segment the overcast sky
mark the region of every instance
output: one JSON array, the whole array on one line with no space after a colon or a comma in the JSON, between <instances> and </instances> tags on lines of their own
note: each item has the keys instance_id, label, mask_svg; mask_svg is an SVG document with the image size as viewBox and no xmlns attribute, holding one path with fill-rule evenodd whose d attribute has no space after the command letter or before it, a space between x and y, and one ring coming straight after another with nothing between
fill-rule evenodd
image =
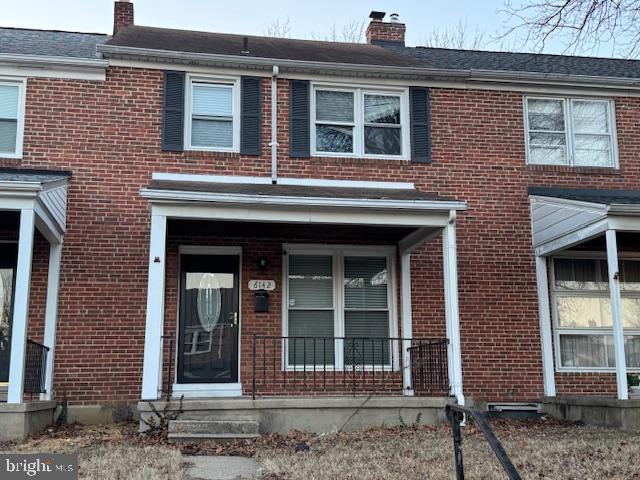
<instances>
[{"instance_id":1,"label":"overcast sky","mask_svg":"<svg viewBox=\"0 0 640 480\"><path fill-rule=\"evenodd\" d=\"M140 25L209 31L262 35L267 25L274 21L289 18L291 27L291 36L297 38L327 38L335 24L338 30L349 21L368 21L369 11L375 10L398 13L407 26L407 44L412 45L423 45L427 34L435 29L442 30L449 29L461 21L467 23L471 36L477 30L485 32L483 48L493 50L504 49L500 42L491 40L504 30L505 15L500 13L505 0L326 0L318 1L286 0L134 0L135 20ZM112 33L113 0L2 0L3 5L0 20L0 26L68 30L88 32ZM562 43L557 41L544 50L548 53L562 53ZM512 39L510 49L515 48ZM520 44L515 49L522 49Z\"/></svg>"}]
</instances>

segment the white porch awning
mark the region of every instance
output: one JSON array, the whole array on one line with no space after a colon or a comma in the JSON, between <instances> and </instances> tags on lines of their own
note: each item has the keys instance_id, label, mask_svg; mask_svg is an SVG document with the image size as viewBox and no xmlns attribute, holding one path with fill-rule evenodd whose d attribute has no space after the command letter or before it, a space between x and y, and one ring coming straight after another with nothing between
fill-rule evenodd
<instances>
[{"instance_id":1,"label":"white porch awning","mask_svg":"<svg viewBox=\"0 0 640 480\"><path fill-rule=\"evenodd\" d=\"M4 169L0 168L0 210L19 211L26 209L34 210L35 218L35 224L39 231L52 243L60 243L66 230L66 214L68 181L71 175L69 172L59 171Z\"/></svg>"},{"instance_id":2,"label":"white porch awning","mask_svg":"<svg viewBox=\"0 0 640 480\"><path fill-rule=\"evenodd\" d=\"M24 396L24 386L31 277L35 228L37 228L49 242L50 246L45 313L44 345L49 348L45 376L45 392L41 398L45 400L51 400L53 380L53 365L61 253L66 224L67 188L71 172L21 169L8 169L0 168L0 211L10 211L19 212L18 247L18 257L16 262L15 285L11 331L11 344L9 382L7 398L8 403L22 403Z\"/></svg>"},{"instance_id":3,"label":"white porch awning","mask_svg":"<svg viewBox=\"0 0 640 480\"><path fill-rule=\"evenodd\" d=\"M608 230L625 231L640 231L640 191L626 190L546 188L529 188L531 206L533 243L537 256L544 256L570 247L602 234Z\"/></svg>"},{"instance_id":4,"label":"white porch awning","mask_svg":"<svg viewBox=\"0 0 640 480\"><path fill-rule=\"evenodd\" d=\"M443 262L446 318L449 343L449 370L452 392L460 403L464 404L460 347L456 239L456 211L466 210L466 203L419 191L410 183L281 178L273 185L270 178L256 177L234 177L154 173L150 186L141 189L141 196L151 202L151 227L148 294L142 393L142 399L157 399L161 388L162 355L161 338L164 327L164 292L167 219L180 219L243 222L262 222L286 224L343 225L378 227L408 231L397 243L401 259L401 320L403 337L410 339L412 335L411 288L410 257L411 251L438 235L443 234ZM411 375L407 343L403 348L403 373L405 385L410 385Z\"/></svg>"},{"instance_id":5,"label":"white porch awning","mask_svg":"<svg viewBox=\"0 0 640 480\"><path fill-rule=\"evenodd\" d=\"M617 236L617 232L640 232L640 191L630 190L543 188L529 188L531 207L533 244L536 256L536 265L544 375L545 395L552 396L556 394L550 307L549 302L549 283L546 257L599 236L605 235L608 272L608 280L612 314L613 334L618 398L624 400L628 399L624 335L622 319Z\"/></svg>"}]
</instances>

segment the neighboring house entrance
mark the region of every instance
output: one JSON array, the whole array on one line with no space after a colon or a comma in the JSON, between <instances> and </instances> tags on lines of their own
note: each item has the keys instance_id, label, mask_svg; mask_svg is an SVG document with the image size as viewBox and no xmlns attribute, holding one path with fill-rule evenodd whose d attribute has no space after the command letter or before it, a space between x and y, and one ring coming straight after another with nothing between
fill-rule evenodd
<instances>
[{"instance_id":1,"label":"neighboring house entrance","mask_svg":"<svg viewBox=\"0 0 640 480\"><path fill-rule=\"evenodd\" d=\"M202 384L238 382L239 327L239 273L240 255L188 255L181 255L181 272L178 361L178 384L198 383Z\"/></svg>"},{"instance_id":2,"label":"neighboring house entrance","mask_svg":"<svg viewBox=\"0 0 640 480\"><path fill-rule=\"evenodd\" d=\"M0 242L0 385L7 383L9 378L10 347L11 337L11 326L13 295L13 286L15 278L15 269L17 257L17 243L4 243Z\"/></svg>"}]
</instances>

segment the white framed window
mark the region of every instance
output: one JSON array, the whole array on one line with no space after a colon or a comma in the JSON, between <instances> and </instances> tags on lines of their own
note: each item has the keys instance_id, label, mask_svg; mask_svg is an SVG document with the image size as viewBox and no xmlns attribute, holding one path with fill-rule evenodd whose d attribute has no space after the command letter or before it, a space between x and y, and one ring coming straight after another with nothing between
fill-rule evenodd
<instances>
[{"instance_id":1,"label":"white framed window","mask_svg":"<svg viewBox=\"0 0 640 480\"><path fill-rule=\"evenodd\" d=\"M408 89L351 88L334 85L314 84L312 89L311 112L312 117L311 126L311 140L313 156L329 156L392 159L408 159L410 146Z\"/></svg>"},{"instance_id":2,"label":"white framed window","mask_svg":"<svg viewBox=\"0 0 640 480\"><path fill-rule=\"evenodd\" d=\"M309 246L292 245L285 246L284 263L284 284L283 333L289 339L285 343L284 356L285 368L290 369L316 365L322 368L342 370L355 367L393 369L399 366L397 342L386 340L397 336L397 325L395 303L394 247Z\"/></svg>"},{"instance_id":3,"label":"white framed window","mask_svg":"<svg viewBox=\"0 0 640 480\"><path fill-rule=\"evenodd\" d=\"M615 127L614 102L610 99L558 97L537 97L527 96L524 100L527 160L529 164L563 165L601 167L617 167L617 149Z\"/></svg>"},{"instance_id":4,"label":"white framed window","mask_svg":"<svg viewBox=\"0 0 640 480\"><path fill-rule=\"evenodd\" d=\"M200 76L188 75L186 83L185 134L184 142L186 150L195 150L229 152L238 152L240 140L240 108L239 79L235 78L204 77Z\"/></svg>"},{"instance_id":5,"label":"white framed window","mask_svg":"<svg viewBox=\"0 0 640 480\"><path fill-rule=\"evenodd\" d=\"M22 158L24 126L25 98L25 92L26 80L5 80L0 77L0 158Z\"/></svg>"},{"instance_id":6,"label":"white framed window","mask_svg":"<svg viewBox=\"0 0 640 480\"><path fill-rule=\"evenodd\" d=\"M609 291L607 261L603 254L582 254L557 256L552 259L551 276L552 305L556 350L556 363L558 370L599 371L615 371L615 361L611 309ZM640 370L640 258L620 257L620 266L623 326L625 337L625 349L627 368Z\"/></svg>"}]
</instances>

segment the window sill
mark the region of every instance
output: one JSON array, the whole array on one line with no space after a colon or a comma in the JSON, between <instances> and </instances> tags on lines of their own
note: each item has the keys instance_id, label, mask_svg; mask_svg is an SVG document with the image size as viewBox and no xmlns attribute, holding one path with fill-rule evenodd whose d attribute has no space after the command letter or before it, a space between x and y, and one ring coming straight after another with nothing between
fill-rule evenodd
<instances>
[{"instance_id":1,"label":"window sill","mask_svg":"<svg viewBox=\"0 0 640 480\"><path fill-rule=\"evenodd\" d=\"M556 370L556 374L590 374L588 375L599 374L616 375L616 370L609 368L596 369L580 368L561 368ZM640 368L627 368L627 371L629 372L640 373Z\"/></svg>"},{"instance_id":2,"label":"window sill","mask_svg":"<svg viewBox=\"0 0 640 480\"><path fill-rule=\"evenodd\" d=\"M596 167L580 166L558 165L527 164L527 169L532 171L549 172L557 172L579 174L608 175L621 175L621 169L613 167Z\"/></svg>"}]
</instances>

